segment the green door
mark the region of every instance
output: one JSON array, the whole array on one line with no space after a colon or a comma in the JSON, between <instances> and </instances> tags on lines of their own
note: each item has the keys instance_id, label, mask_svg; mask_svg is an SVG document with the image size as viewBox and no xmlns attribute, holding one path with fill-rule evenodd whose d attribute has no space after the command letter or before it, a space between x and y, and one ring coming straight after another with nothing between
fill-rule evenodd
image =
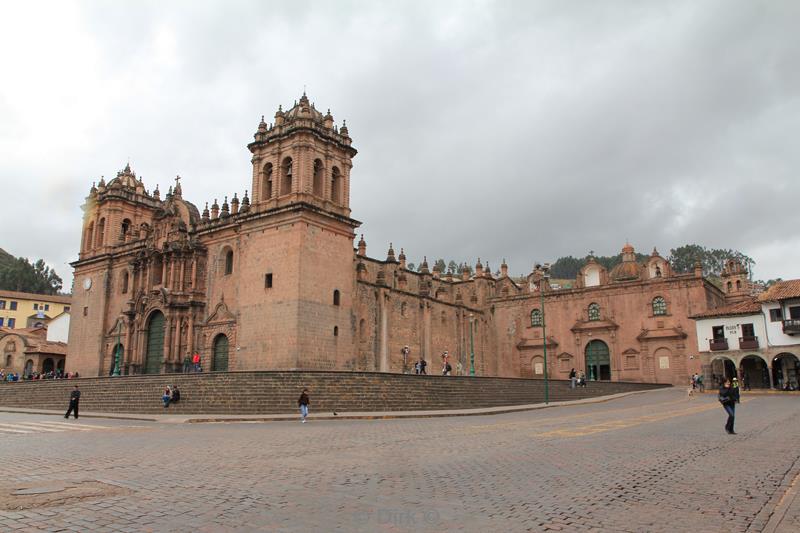
<instances>
[{"instance_id":1,"label":"green door","mask_svg":"<svg viewBox=\"0 0 800 533\"><path fill-rule=\"evenodd\" d=\"M215 338L213 353L212 371L228 371L228 338L224 335L220 334Z\"/></svg>"},{"instance_id":2,"label":"green door","mask_svg":"<svg viewBox=\"0 0 800 533\"><path fill-rule=\"evenodd\" d=\"M587 379L592 381L601 380L611 380L610 354L608 347L605 342L598 340L593 340L587 345L585 354L586 358L586 369Z\"/></svg>"},{"instance_id":3,"label":"green door","mask_svg":"<svg viewBox=\"0 0 800 533\"><path fill-rule=\"evenodd\" d=\"M163 358L164 338L164 328L165 320L164 315L160 312L156 311L151 316L148 323L147 346L146 358L143 373L148 374L157 374L161 372Z\"/></svg>"}]
</instances>

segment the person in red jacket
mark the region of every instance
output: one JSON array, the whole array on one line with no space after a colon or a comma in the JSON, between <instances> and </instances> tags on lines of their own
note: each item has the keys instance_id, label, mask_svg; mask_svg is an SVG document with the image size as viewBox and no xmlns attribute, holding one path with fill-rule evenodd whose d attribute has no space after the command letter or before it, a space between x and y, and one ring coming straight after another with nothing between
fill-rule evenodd
<instances>
[{"instance_id":1,"label":"person in red jacket","mask_svg":"<svg viewBox=\"0 0 800 533\"><path fill-rule=\"evenodd\" d=\"M195 373L196 372L200 372L201 366L200 367L201 359L199 354L200 353L196 351L192 357L192 361Z\"/></svg>"}]
</instances>

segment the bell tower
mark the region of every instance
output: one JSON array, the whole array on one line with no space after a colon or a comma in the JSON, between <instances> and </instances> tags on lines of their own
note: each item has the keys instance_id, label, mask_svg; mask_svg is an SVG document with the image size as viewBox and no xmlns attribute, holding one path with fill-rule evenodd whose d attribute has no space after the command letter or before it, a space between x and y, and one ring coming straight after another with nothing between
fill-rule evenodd
<instances>
[{"instance_id":1,"label":"bell tower","mask_svg":"<svg viewBox=\"0 0 800 533\"><path fill-rule=\"evenodd\" d=\"M350 216L349 198L351 161L357 152L354 148L345 123L337 127L329 110L324 116L304 94L287 112L278 107L273 124L267 124L263 117L254 136L254 141L247 145L252 154L253 174L252 183L253 209L258 211L275 209L298 203L309 204L330 213L346 217Z\"/></svg>"}]
</instances>

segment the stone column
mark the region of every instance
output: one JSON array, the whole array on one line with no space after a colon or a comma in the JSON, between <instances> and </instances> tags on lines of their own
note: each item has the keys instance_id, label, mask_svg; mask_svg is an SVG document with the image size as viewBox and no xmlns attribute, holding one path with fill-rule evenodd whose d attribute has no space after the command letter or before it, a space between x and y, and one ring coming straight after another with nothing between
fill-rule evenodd
<instances>
[{"instance_id":1,"label":"stone column","mask_svg":"<svg viewBox=\"0 0 800 533\"><path fill-rule=\"evenodd\" d=\"M162 373L166 373L168 365L171 359L170 349L173 325L174 323L174 319L171 315L166 321L165 327L163 348L163 352Z\"/></svg>"},{"instance_id":2,"label":"stone column","mask_svg":"<svg viewBox=\"0 0 800 533\"><path fill-rule=\"evenodd\" d=\"M431 357L431 307L429 302L425 301L423 304L423 357L431 367L433 363L433 359ZM428 362L429 357L432 359Z\"/></svg>"}]
</instances>

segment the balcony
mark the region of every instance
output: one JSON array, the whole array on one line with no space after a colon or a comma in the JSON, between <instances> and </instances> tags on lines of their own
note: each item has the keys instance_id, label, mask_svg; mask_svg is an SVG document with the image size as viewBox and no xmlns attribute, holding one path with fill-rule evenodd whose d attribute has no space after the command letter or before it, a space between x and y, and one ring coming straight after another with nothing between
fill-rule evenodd
<instances>
[{"instance_id":1,"label":"balcony","mask_svg":"<svg viewBox=\"0 0 800 533\"><path fill-rule=\"evenodd\" d=\"M739 337L739 348L743 350L754 350L759 348L758 336L746 336L744 337Z\"/></svg>"},{"instance_id":2,"label":"balcony","mask_svg":"<svg viewBox=\"0 0 800 533\"><path fill-rule=\"evenodd\" d=\"M710 351L719 351L728 350L728 343L726 338L719 339L709 339L710 347Z\"/></svg>"},{"instance_id":3,"label":"balcony","mask_svg":"<svg viewBox=\"0 0 800 533\"><path fill-rule=\"evenodd\" d=\"M800 319L788 319L783 321L783 332L788 335L796 335L800 334Z\"/></svg>"}]
</instances>

